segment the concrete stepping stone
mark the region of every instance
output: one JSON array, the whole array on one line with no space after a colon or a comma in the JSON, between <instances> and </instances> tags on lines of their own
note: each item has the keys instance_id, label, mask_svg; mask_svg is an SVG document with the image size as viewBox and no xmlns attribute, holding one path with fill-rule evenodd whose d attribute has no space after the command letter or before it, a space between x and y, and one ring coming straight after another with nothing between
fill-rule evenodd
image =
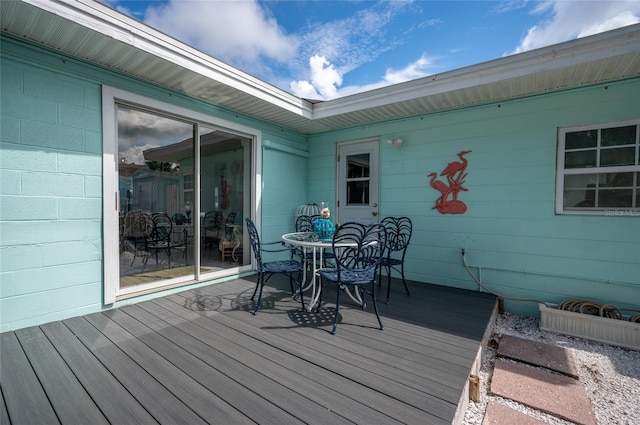
<instances>
[{"instance_id":1,"label":"concrete stepping stone","mask_svg":"<svg viewBox=\"0 0 640 425\"><path fill-rule=\"evenodd\" d=\"M558 346L506 335L504 335L500 340L497 352L497 356L509 358L537 366L540 366L579 379L578 372L573 357L570 352L564 348Z\"/></svg>"},{"instance_id":2,"label":"concrete stepping stone","mask_svg":"<svg viewBox=\"0 0 640 425\"><path fill-rule=\"evenodd\" d=\"M482 425L545 425L547 423L515 410L507 406L506 406L492 402L488 402Z\"/></svg>"},{"instance_id":3,"label":"concrete stepping stone","mask_svg":"<svg viewBox=\"0 0 640 425\"><path fill-rule=\"evenodd\" d=\"M594 414L583 384L574 378L545 369L535 367L499 358L496 361L490 387L490 392L495 395L512 400L561 418L583 425L597 425Z\"/></svg>"}]
</instances>

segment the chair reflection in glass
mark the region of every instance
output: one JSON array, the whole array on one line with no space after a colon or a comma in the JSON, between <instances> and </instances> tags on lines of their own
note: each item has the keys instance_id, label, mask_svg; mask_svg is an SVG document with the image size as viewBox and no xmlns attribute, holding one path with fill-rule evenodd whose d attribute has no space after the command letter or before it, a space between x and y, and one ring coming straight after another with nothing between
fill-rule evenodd
<instances>
[{"instance_id":1,"label":"chair reflection in glass","mask_svg":"<svg viewBox=\"0 0 640 425\"><path fill-rule=\"evenodd\" d=\"M387 238L386 251L380 262L380 272L378 280L378 286L381 286L382 274L382 269L385 268L387 276L387 286L386 303L389 304L391 277L391 271L396 270L400 275L407 295L411 295L405 279L404 268L405 257L412 233L412 221L407 217L385 217L380 223L385 227L387 234Z\"/></svg>"},{"instance_id":2,"label":"chair reflection in glass","mask_svg":"<svg viewBox=\"0 0 640 425\"><path fill-rule=\"evenodd\" d=\"M222 234L223 214L219 211L210 211L205 214L203 221L202 234L202 240L204 247L210 254L212 246L218 247Z\"/></svg>"},{"instance_id":3,"label":"chair reflection in glass","mask_svg":"<svg viewBox=\"0 0 640 425\"><path fill-rule=\"evenodd\" d=\"M146 260L149 255L147 248L147 243L153 232L154 225L151 212L146 210L134 210L128 212L124 218L123 231L121 245L121 252L127 251L132 253L133 257L130 265L133 266L135 259L139 257L144 259L144 263L146 266Z\"/></svg>"},{"instance_id":4,"label":"chair reflection in glass","mask_svg":"<svg viewBox=\"0 0 640 425\"><path fill-rule=\"evenodd\" d=\"M173 240L173 223L169 215L163 212L157 212L152 214L153 224L153 231L147 241L147 250L155 253L156 263L156 268L159 264L158 252L162 251L167 254L168 268L171 268L172 253L171 250L176 249L183 251L186 260L186 240ZM145 257L143 271L147 263L148 257Z\"/></svg>"},{"instance_id":5,"label":"chair reflection in glass","mask_svg":"<svg viewBox=\"0 0 640 425\"><path fill-rule=\"evenodd\" d=\"M302 273L303 267L300 262L292 259L268 261L263 261L262 253L274 253L291 251L294 248L285 247L281 241L265 243L261 243L259 235L254 223L248 216L245 219L252 248L255 257L258 274L256 285L251 300L253 301L259 288L258 298L253 311L253 315L257 314L262 302L263 288L266 282L275 274L283 274L288 276L290 284L292 295L295 295L293 283L295 279L297 284L303 311L305 307L302 290ZM265 249L264 246L274 246L279 245L279 249ZM294 273L298 276L294 279Z\"/></svg>"},{"instance_id":6,"label":"chair reflection in glass","mask_svg":"<svg viewBox=\"0 0 640 425\"><path fill-rule=\"evenodd\" d=\"M380 223L368 224L349 222L343 224L337 228L332 240L332 247L335 258L335 267L327 268L321 268L319 272L321 277L321 292L318 304L318 311L322 303L322 298L326 284L331 283L335 284L337 293L335 314L332 334L336 333L342 293L346 290L353 290L357 291L362 301L362 309L366 308L364 296L365 292L371 295L376 316L381 331L383 327L378 311L376 295L376 276L379 268L380 262L385 250L386 238L386 230Z\"/></svg>"}]
</instances>

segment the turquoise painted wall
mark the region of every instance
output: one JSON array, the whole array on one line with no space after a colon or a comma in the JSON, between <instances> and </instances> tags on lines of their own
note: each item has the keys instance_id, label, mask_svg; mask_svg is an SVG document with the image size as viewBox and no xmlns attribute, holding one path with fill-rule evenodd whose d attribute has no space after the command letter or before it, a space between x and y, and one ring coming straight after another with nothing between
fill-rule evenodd
<instances>
[{"instance_id":1,"label":"turquoise painted wall","mask_svg":"<svg viewBox=\"0 0 640 425\"><path fill-rule=\"evenodd\" d=\"M307 166L308 160L307 153L296 149L287 149L276 136L269 134L263 134L264 145L268 146L263 149L262 202L262 226L261 230L263 241L268 242L280 240L281 235L295 231L295 213L297 206L306 203L308 182L307 177Z\"/></svg>"},{"instance_id":2,"label":"turquoise painted wall","mask_svg":"<svg viewBox=\"0 0 640 425\"><path fill-rule=\"evenodd\" d=\"M103 84L133 92L261 130L263 142L270 147L263 149L263 176L266 182L262 219L267 225L265 231L279 236L293 227L296 206L306 201L306 141L303 136L215 107L116 73L80 62L3 35L0 47L1 90L0 155L0 331L6 331L103 310L102 193L102 129L101 88ZM117 305L151 298L147 296L126 301Z\"/></svg>"},{"instance_id":3,"label":"turquoise painted wall","mask_svg":"<svg viewBox=\"0 0 640 425\"><path fill-rule=\"evenodd\" d=\"M106 70L71 59L3 36L1 48L0 207L0 332L102 310L102 143L100 87L105 84L260 129L263 135L262 205L263 238L271 240L292 229L297 205L335 198L335 142L381 136L381 215L409 215L414 221L414 237L406 260L409 279L478 290L462 264L460 250L466 249L469 264L482 281L500 295L556 302L568 298L588 298L640 308L640 223L637 217L559 216L554 214L556 138L557 127L636 118L640 115L640 81L635 80L395 121L313 136L307 138ZM442 170L460 151L470 149L467 188L459 197L469 206L465 215L441 215L432 208L438 193L429 186L427 173ZM527 302L507 302L507 309L522 314L537 316L537 305ZM392 136L404 138L404 147L398 151L384 141Z\"/></svg>"},{"instance_id":4,"label":"turquoise painted wall","mask_svg":"<svg viewBox=\"0 0 640 425\"><path fill-rule=\"evenodd\" d=\"M336 142L380 136L381 169L380 215L407 215L413 219L414 232L406 263L406 275L413 280L477 290L478 286L464 268L461 256L463 247L472 270L492 290L504 296L556 302L569 298L587 298L613 303L622 307L640 308L640 217L574 216L554 214L557 127L639 118L640 114L640 80L596 86L524 99L423 116L310 137L310 152L315 161L309 162L310 198L315 199L334 197L335 177L334 155ZM470 149L466 192L461 192L459 199L466 203L468 210L464 215L442 215L433 208L439 193L429 185L428 173L442 171L450 161L458 161L457 152ZM507 311L538 317L537 303L506 301ZM404 147L399 150L386 143L391 136L404 139Z\"/></svg>"},{"instance_id":5,"label":"turquoise painted wall","mask_svg":"<svg viewBox=\"0 0 640 425\"><path fill-rule=\"evenodd\" d=\"M0 232L1 236L0 255L1 272L0 317L3 329L35 322L48 322L62 315L84 314L100 308L102 281L102 194L101 92L98 84L3 59L1 63L2 111L0 150Z\"/></svg>"}]
</instances>

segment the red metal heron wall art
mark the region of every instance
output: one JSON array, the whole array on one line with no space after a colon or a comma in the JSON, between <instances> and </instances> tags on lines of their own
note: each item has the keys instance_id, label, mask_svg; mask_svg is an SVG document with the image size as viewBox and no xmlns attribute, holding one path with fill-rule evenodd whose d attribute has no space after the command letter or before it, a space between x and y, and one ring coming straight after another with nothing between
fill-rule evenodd
<instances>
[{"instance_id":1,"label":"red metal heron wall art","mask_svg":"<svg viewBox=\"0 0 640 425\"><path fill-rule=\"evenodd\" d=\"M457 154L462 162L450 162L447 166L440 174L440 176L446 176L447 183L437 180L438 174L434 172L429 174L430 180L430 185L435 189L439 191L441 195L436 201L433 209L437 209L442 214L462 214L466 212L467 208L466 204L458 200L458 196L459 192L469 190L462 186L467 175L465 171L467 166L467 160L464 156L472 151L462 151ZM452 199L449 199L450 195Z\"/></svg>"}]
</instances>

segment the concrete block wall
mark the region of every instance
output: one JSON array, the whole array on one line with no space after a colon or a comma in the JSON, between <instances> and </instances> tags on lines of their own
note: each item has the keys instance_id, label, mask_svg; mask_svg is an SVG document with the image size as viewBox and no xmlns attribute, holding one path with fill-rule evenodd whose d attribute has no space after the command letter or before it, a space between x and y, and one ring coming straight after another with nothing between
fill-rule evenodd
<instances>
[{"instance_id":1,"label":"concrete block wall","mask_svg":"<svg viewBox=\"0 0 640 425\"><path fill-rule=\"evenodd\" d=\"M1 95L2 117L0 136L0 281L0 331L17 328L34 321L45 322L56 319L60 314L75 315L95 310L102 302L102 135L100 85L3 57L0 65L2 89Z\"/></svg>"}]
</instances>

